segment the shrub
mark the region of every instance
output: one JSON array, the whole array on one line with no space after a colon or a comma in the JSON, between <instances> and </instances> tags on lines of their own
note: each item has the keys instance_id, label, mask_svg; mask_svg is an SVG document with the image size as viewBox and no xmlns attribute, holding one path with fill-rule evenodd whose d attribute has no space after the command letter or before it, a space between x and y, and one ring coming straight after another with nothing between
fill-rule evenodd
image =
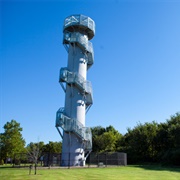
<instances>
[{"instance_id":1,"label":"shrub","mask_svg":"<svg viewBox=\"0 0 180 180\"><path fill-rule=\"evenodd\" d=\"M0 161L0 165L4 165L4 160L2 158Z\"/></svg>"}]
</instances>

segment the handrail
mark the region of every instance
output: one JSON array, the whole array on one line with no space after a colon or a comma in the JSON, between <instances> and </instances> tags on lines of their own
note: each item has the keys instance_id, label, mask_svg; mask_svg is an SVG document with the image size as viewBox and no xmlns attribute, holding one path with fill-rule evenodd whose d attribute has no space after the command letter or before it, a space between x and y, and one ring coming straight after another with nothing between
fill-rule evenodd
<instances>
[{"instance_id":1,"label":"handrail","mask_svg":"<svg viewBox=\"0 0 180 180\"><path fill-rule=\"evenodd\" d=\"M71 32L67 31L65 32L64 33L63 40L63 44L76 43L77 43L77 44L82 50L87 52L88 61L87 62L88 67L92 65L94 62L94 52L92 43L89 40L88 42L88 38L87 35L82 34L78 32Z\"/></svg>"},{"instance_id":2,"label":"handrail","mask_svg":"<svg viewBox=\"0 0 180 180\"><path fill-rule=\"evenodd\" d=\"M81 75L77 73L71 72L66 68L61 68L60 71L59 81L60 83L62 82L66 82L68 84L75 84L76 87L83 93L85 93L86 101L86 105L88 106L92 104L93 104L93 95L92 86L91 82L84 79Z\"/></svg>"},{"instance_id":3,"label":"handrail","mask_svg":"<svg viewBox=\"0 0 180 180\"><path fill-rule=\"evenodd\" d=\"M91 129L87 127L84 127L83 124L76 119L70 118L68 116L64 115L64 108L61 108L57 111L56 116L56 127L61 127L64 131L69 132L73 132L78 136L84 141L85 141L85 145L86 149L91 149L92 147L92 138Z\"/></svg>"},{"instance_id":4,"label":"handrail","mask_svg":"<svg viewBox=\"0 0 180 180\"><path fill-rule=\"evenodd\" d=\"M80 28L85 31L88 35L89 40L92 39L95 34L95 22L90 18L86 16L79 14L75 15L72 15L67 17L64 21L63 31L68 30L66 29L70 29L74 30L76 28L71 28L74 27L78 26L78 31Z\"/></svg>"}]
</instances>

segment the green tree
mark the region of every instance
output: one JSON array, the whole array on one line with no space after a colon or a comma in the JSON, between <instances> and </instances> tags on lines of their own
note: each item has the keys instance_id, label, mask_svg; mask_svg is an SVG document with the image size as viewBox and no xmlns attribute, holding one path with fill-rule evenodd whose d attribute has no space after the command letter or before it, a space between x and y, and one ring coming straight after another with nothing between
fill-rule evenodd
<instances>
[{"instance_id":1,"label":"green tree","mask_svg":"<svg viewBox=\"0 0 180 180\"><path fill-rule=\"evenodd\" d=\"M113 133L114 137L114 145L112 146L116 146L114 148L114 151L121 151L122 146L121 148L121 143L123 136L122 134L117 131L114 127L110 125L111 126L106 127L106 132L109 132Z\"/></svg>"},{"instance_id":2,"label":"green tree","mask_svg":"<svg viewBox=\"0 0 180 180\"><path fill-rule=\"evenodd\" d=\"M177 113L173 116L171 116L170 120L167 120L168 129L169 143L170 148L180 148L180 114L178 113Z\"/></svg>"},{"instance_id":3,"label":"green tree","mask_svg":"<svg viewBox=\"0 0 180 180\"><path fill-rule=\"evenodd\" d=\"M163 127L159 133L159 137L161 135L160 141L161 140L160 144L162 145L160 151L161 152L160 155L161 158L164 163L169 164L180 165L180 114L178 113L174 114L176 115L171 116L171 117L163 126Z\"/></svg>"},{"instance_id":4,"label":"green tree","mask_svg":"<svg viewBox=\"0 0 180 180\"><path fill-rule=\"evenodd\" d=\"M99 151L102 152L115 152L116 150L116 143L117 139L115 134L111 131L107 132L104 133L98 137L97 138L98 142L99 140L100 147Z\"/></svg>"},{"instance_id":5,"label":"green tree","mask_svg":"<svg viewBox=\"0 0 180 180\"><path fill-rule=\"evenodd\" d=\"M62 151L62 142L55 142L49 141L49 143L45 145L44 146L44 152L57 153L61 153Z\"/></svg>"},{"instance_id":6,"label":"green tree","mask_svg":"<svg viewBox=\"0 0 180 180\"><path fill-rule=\"evenodd\" d=\"M159 126L158 127L156 136L154 140L155 142L155 148L157 152L157 161L161 161L163 155L166 153L167 149L169 149L169 145L168 124L166 123L161 123L157 125Z\"/></svg>"},{"instance_id":7,"label":"green tree","mask_svg":"<svg viewBox=\"0 0 180 180\"><path fill-rule=\"evenodd\" d=\"M93 151L96 152L113 152L117 151L117 146L119 139L123 136L116 130L115 130L113 126L109 126L105 128L101 127L102 126L97 126L92 129L92 133L93 147Z\"/></svg>"},{"instance_id":8,"label":"green tree","mask_svg":"<svg viewBox=\"0 0 180 180\"><path fill-rule=\"evenodd\" d=\"M94 136L98 136L104 133L105 131L106 133L106 129L100 126L96 126L96 127L91 128L93 138Z\"/></svg>"},{"instance_id":9,"label":"green tree","mask_svg":"<svg viewBox=\"0 0 180 180\"><path fill-rule=\"evenodd\" d=\"M134 163L138 162L139 161L144 162L153 161L155 160L157 156L157 152L155 148L155 143L157 143L155 140L157 133L158 128L158 124L157 123L153 121L152 123L145 123L144 125L140 123L133 129L128 128L128 132L124 135L124 140L123 138L124 144L124 149L128 154L129 160Z\"/></svg>"},{"instance_id":10,"label":"green tree","mask_svg":"<svg viewBox=\"0 0 180 180\"><path fill-rule=\"evenodd\" d=\"M105 131L106 133L106 129L100 126L96 126L96 127L91 128L92 136L92 143L93 151L95 152L99 152L101 148L101 142L99 140L99 136L101 136Z\"/></svg>"},{"instance_id":11,"label":"green tree","mask_svg":"<svg viewBox=\"0 0 180 180\"><path fill-rule=\"evenodd\" d=\"M24 149L25 144L25 140L23 138L21 133L23 129L20 127L20 123L16 122L15 120L11 120L11 122L7 122L4 126L4 133L1 133L0 136L0 143L1 159L7 160L5 159L10 158L12 158L13 159L15 154L25 152L25 147Z\"/></svg>"}]
</instances>

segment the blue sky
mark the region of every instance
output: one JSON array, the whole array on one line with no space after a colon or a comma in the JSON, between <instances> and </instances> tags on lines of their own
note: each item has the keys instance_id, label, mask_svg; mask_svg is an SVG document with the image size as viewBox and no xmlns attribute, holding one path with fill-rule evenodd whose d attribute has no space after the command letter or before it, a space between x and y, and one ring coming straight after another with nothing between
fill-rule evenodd
<instances>
[{"instance_id":1,"label":"blue sky","mask_svg":"<svg viewBox=\"0 0 180 180\"><path fill-rule=\"evenodd\" d=\"M14 119L20 123L23 128L22 134L25 139L27 144L31 142L43 141L47 143L50 141L60 141L61 139L55 127L55 120L56 112L59 108L64 106L65 95L61 87L58 82L59 68L67 66L67 53L62 44L62 32L63 22L66 17L73 14L83 14L92 18L96 24L96 34L92 41L94 48L95 58L95 62L88 72L88 80L92 81L94 102L86 117L86 127L102 126L106 127L110 125L114 126L119 132L123 134L127 132L127 127L133 128L139 121L140 123L156 121L159 123L164 122L172 115L180 111L180 17L180 1L170 0L147 0L142 1L138 0L74 0L38 1L33 0L21 1L0 0L0 11L1 15L0 24L0 105L0 132L3 132L3 125L8 121Z\"/></svg>"}]
</instances>

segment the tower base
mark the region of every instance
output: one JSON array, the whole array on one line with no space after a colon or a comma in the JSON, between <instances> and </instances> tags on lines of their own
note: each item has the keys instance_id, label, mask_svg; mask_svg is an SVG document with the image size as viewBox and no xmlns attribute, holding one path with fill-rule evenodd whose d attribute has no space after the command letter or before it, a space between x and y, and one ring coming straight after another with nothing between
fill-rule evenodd
<instances>
[{"instance_id":1,"label":"tower base","mask_svg":"<svg viewBox=\"0 0 180 180\"><path fill-rule=\"evenodd\" d=\"M85 162L83 145L81 139L77 137L77 136L72 133L65 133L64 131L63 140L61 163L61 166L85 166Z\"/></svg>"}]
</instances>

